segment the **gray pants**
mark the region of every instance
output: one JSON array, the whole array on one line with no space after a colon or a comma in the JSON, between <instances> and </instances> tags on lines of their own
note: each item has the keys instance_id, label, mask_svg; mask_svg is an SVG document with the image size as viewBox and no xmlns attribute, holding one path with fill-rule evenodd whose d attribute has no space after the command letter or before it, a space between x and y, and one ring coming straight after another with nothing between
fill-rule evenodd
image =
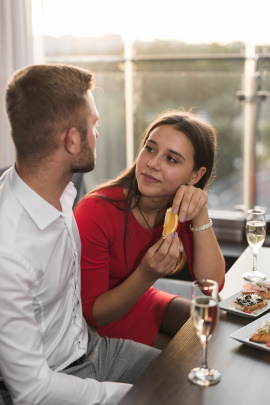
<instances>
[{"instance_id":1,"label":"gray pants","mask_svg":"<svg viewBox=\"0 0 270 405\"><path fill-rule=\"evenodd\" d=\"M128 383L134 383L153 360L157 357L160 352L158 349L129 340L108 338L99 336L95 329L88 326L89 342L84 362L79 365L65 369L59 372L76 376L82 378L92 378L100 382L105 381ZM12 405L8 391L0 391L0 405Z\"/></svg>"},{"instance_id":2,"label":"gray pants","mask_svg":"<svg viewBox=\"0 0 270 405\"><path fill-rule=\"evenodd\" d=\"M128 340L103 337L101 338L98 334L95 329L89 326L89 342L85 360L82 364L72 367L66 369L60 372L74 375L81 378L92 378L98 381L106 381L128 383L134 383L137 379L154 359L155 359L161 351L155 348Z\"/></svg>"},{"instance_id":3,"label":"gray pants","mask_svg":"<svg viewBox=\"0 0 270 405\"><path fill-rule=\"evenodd\" d=\"M8 391L6 391L0 390L0 405L12 405L13 403L9 395Z\"/></svg>"}]
</instances>

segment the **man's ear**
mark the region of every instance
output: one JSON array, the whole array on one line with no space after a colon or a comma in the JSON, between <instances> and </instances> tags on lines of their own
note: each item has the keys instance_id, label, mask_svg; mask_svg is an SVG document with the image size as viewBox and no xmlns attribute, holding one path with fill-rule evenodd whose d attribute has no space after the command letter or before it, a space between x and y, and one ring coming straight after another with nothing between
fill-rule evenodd
<instances>
[{"instance_id":1,"label":"man's ear","mask_svg":"<svg viewBox=\"0 0 270 405\"><path fill-rule=\"evenodd\" d=\"M66 152L73 155L79 153L81 145L80 139L80 135L78 131L75 127L71 127L73 128L69 128L65 133L64 140L64 144Z\"/></svg>"},{"instance_id":2,"label":"man's ear","mask_svg":"<svg viewBox=\"0 0 270 405\"><path fill-rule=\"evenodd\" d=\"M206 167L202 167L198 170L193 172L191 177L189 181L186 183L189 185L195 185L203 176L206 172L207 171Z\"/></svg>"}]
</instances>

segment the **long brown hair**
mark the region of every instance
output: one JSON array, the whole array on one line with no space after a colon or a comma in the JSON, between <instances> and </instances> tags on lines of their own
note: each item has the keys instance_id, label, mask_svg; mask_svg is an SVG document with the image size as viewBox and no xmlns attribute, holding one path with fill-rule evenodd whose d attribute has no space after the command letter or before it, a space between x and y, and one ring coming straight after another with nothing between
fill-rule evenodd
<instances>
[{"instance_id":1,"label":"long brown hair","mask_svg":"<svg viewBox=\"0 0 270 405\"><path fill-rule=\"evenodd\" d=\"M194 152L194 171L199 170L200 167L205 167L206 171L200 180L193 186L206 190L213 180L215 173L215 166L217 141L216 132L213 126L208 123L193 112L186 112L178 110L167 110L156 116L154 120L150 123L142 134L138 151L137 156L143 148L152 131L156 128L162 125L170 125L187 136L193 146ZM96 188L88 194L97 196L105 199L118 208L124 210L118 205L120 201L106 196L101 196L95 193L105 188L122 187L126 190L125 205L125 220L124 249L126 245L126 239L128 232L128 220L134 199L139 203L140 194L135 173L137 157L131 167L126 169L118 175L115 179L107 181ZM185 263L185 256L180 251L179 259L176 270L178 270Z\"/></svg>"}]
</instances>

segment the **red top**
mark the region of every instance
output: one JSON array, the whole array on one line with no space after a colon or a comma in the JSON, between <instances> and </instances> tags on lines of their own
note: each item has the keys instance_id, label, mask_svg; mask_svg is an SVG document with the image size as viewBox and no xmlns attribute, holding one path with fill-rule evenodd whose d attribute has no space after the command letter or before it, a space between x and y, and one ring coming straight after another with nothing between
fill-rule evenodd
<instances>
[{"instance_id":1,"label":"red top","mask_svg":"<svg viewBox=\"0 0 270 405\"><path fill-rule=\"evenodd\" d=\"M83 312L88 323L95 327L101 336L131 339L148 345L152 345L159 330L167 304L176 296L171 294L163 292L152 287L148 289L132 308L124 315L117 320L103 327L97 327L92 315L92 309L95 299L101 294L119 284L138 267L147 250L162 237L162 224L152 230L143 228L137 221L132 212L130 212L126 250L127 264L124 252L124 231L125 217L124 212L104 199L91 195L84 198L76 208L74 213L79 229L82 245L81 269L82 297ZM189 223L179 223L178 233L182 241L189 265L191 270L193 250L193 237L189 227ZM99 195L110 196L118 200L117 205L122 208L124 207L124 196L123 189L118 187L104 189L98 192Z\"/></svg>"}]
</instances>

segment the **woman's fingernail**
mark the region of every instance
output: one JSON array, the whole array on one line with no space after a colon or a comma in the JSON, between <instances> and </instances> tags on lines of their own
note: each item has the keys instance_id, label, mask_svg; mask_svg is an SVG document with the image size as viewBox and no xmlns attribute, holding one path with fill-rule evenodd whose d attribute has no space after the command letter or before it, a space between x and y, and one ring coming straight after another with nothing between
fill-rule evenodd
<instances>
[{"instance_id":1,"label":"woman's fingernail","mask_svg":"<svg viewBox=\"0 0 270 405\"><path fill-rule=\"evenodd\" d=\"M177 214L177 209L176 208L172 208L171 211L173 214Z\"/></svg>"},{"instance_id":2,"label":"woman's fingernail","mask_svg":"<svg viewBox=\"0 0 270 405\"><path fill-rule=\"evenodd\" d=\"M175 232L174 235L175 238L178 238L178 232Z\"/></svg>"},{"instance_id":3,"label":"woman's fingernail","mask_svg":"<svg viewBox=\"0 0 270 405\"><path fill-rule=\"evenodd\" d=\"M173 239L174 237L174 233L170 233L169 236L170 239Z\"/></svg>"},{"instance_id":4,"label":"woman's fingernail","mask_svg":"<svg viewBox=\"0 0 270 405\"><path fill-rule=\"evenodd\" d=\"M186 219L185 216L181 215L180 216L179 218L180 222L185 222Z\"/></svg>"}]
</instances>

